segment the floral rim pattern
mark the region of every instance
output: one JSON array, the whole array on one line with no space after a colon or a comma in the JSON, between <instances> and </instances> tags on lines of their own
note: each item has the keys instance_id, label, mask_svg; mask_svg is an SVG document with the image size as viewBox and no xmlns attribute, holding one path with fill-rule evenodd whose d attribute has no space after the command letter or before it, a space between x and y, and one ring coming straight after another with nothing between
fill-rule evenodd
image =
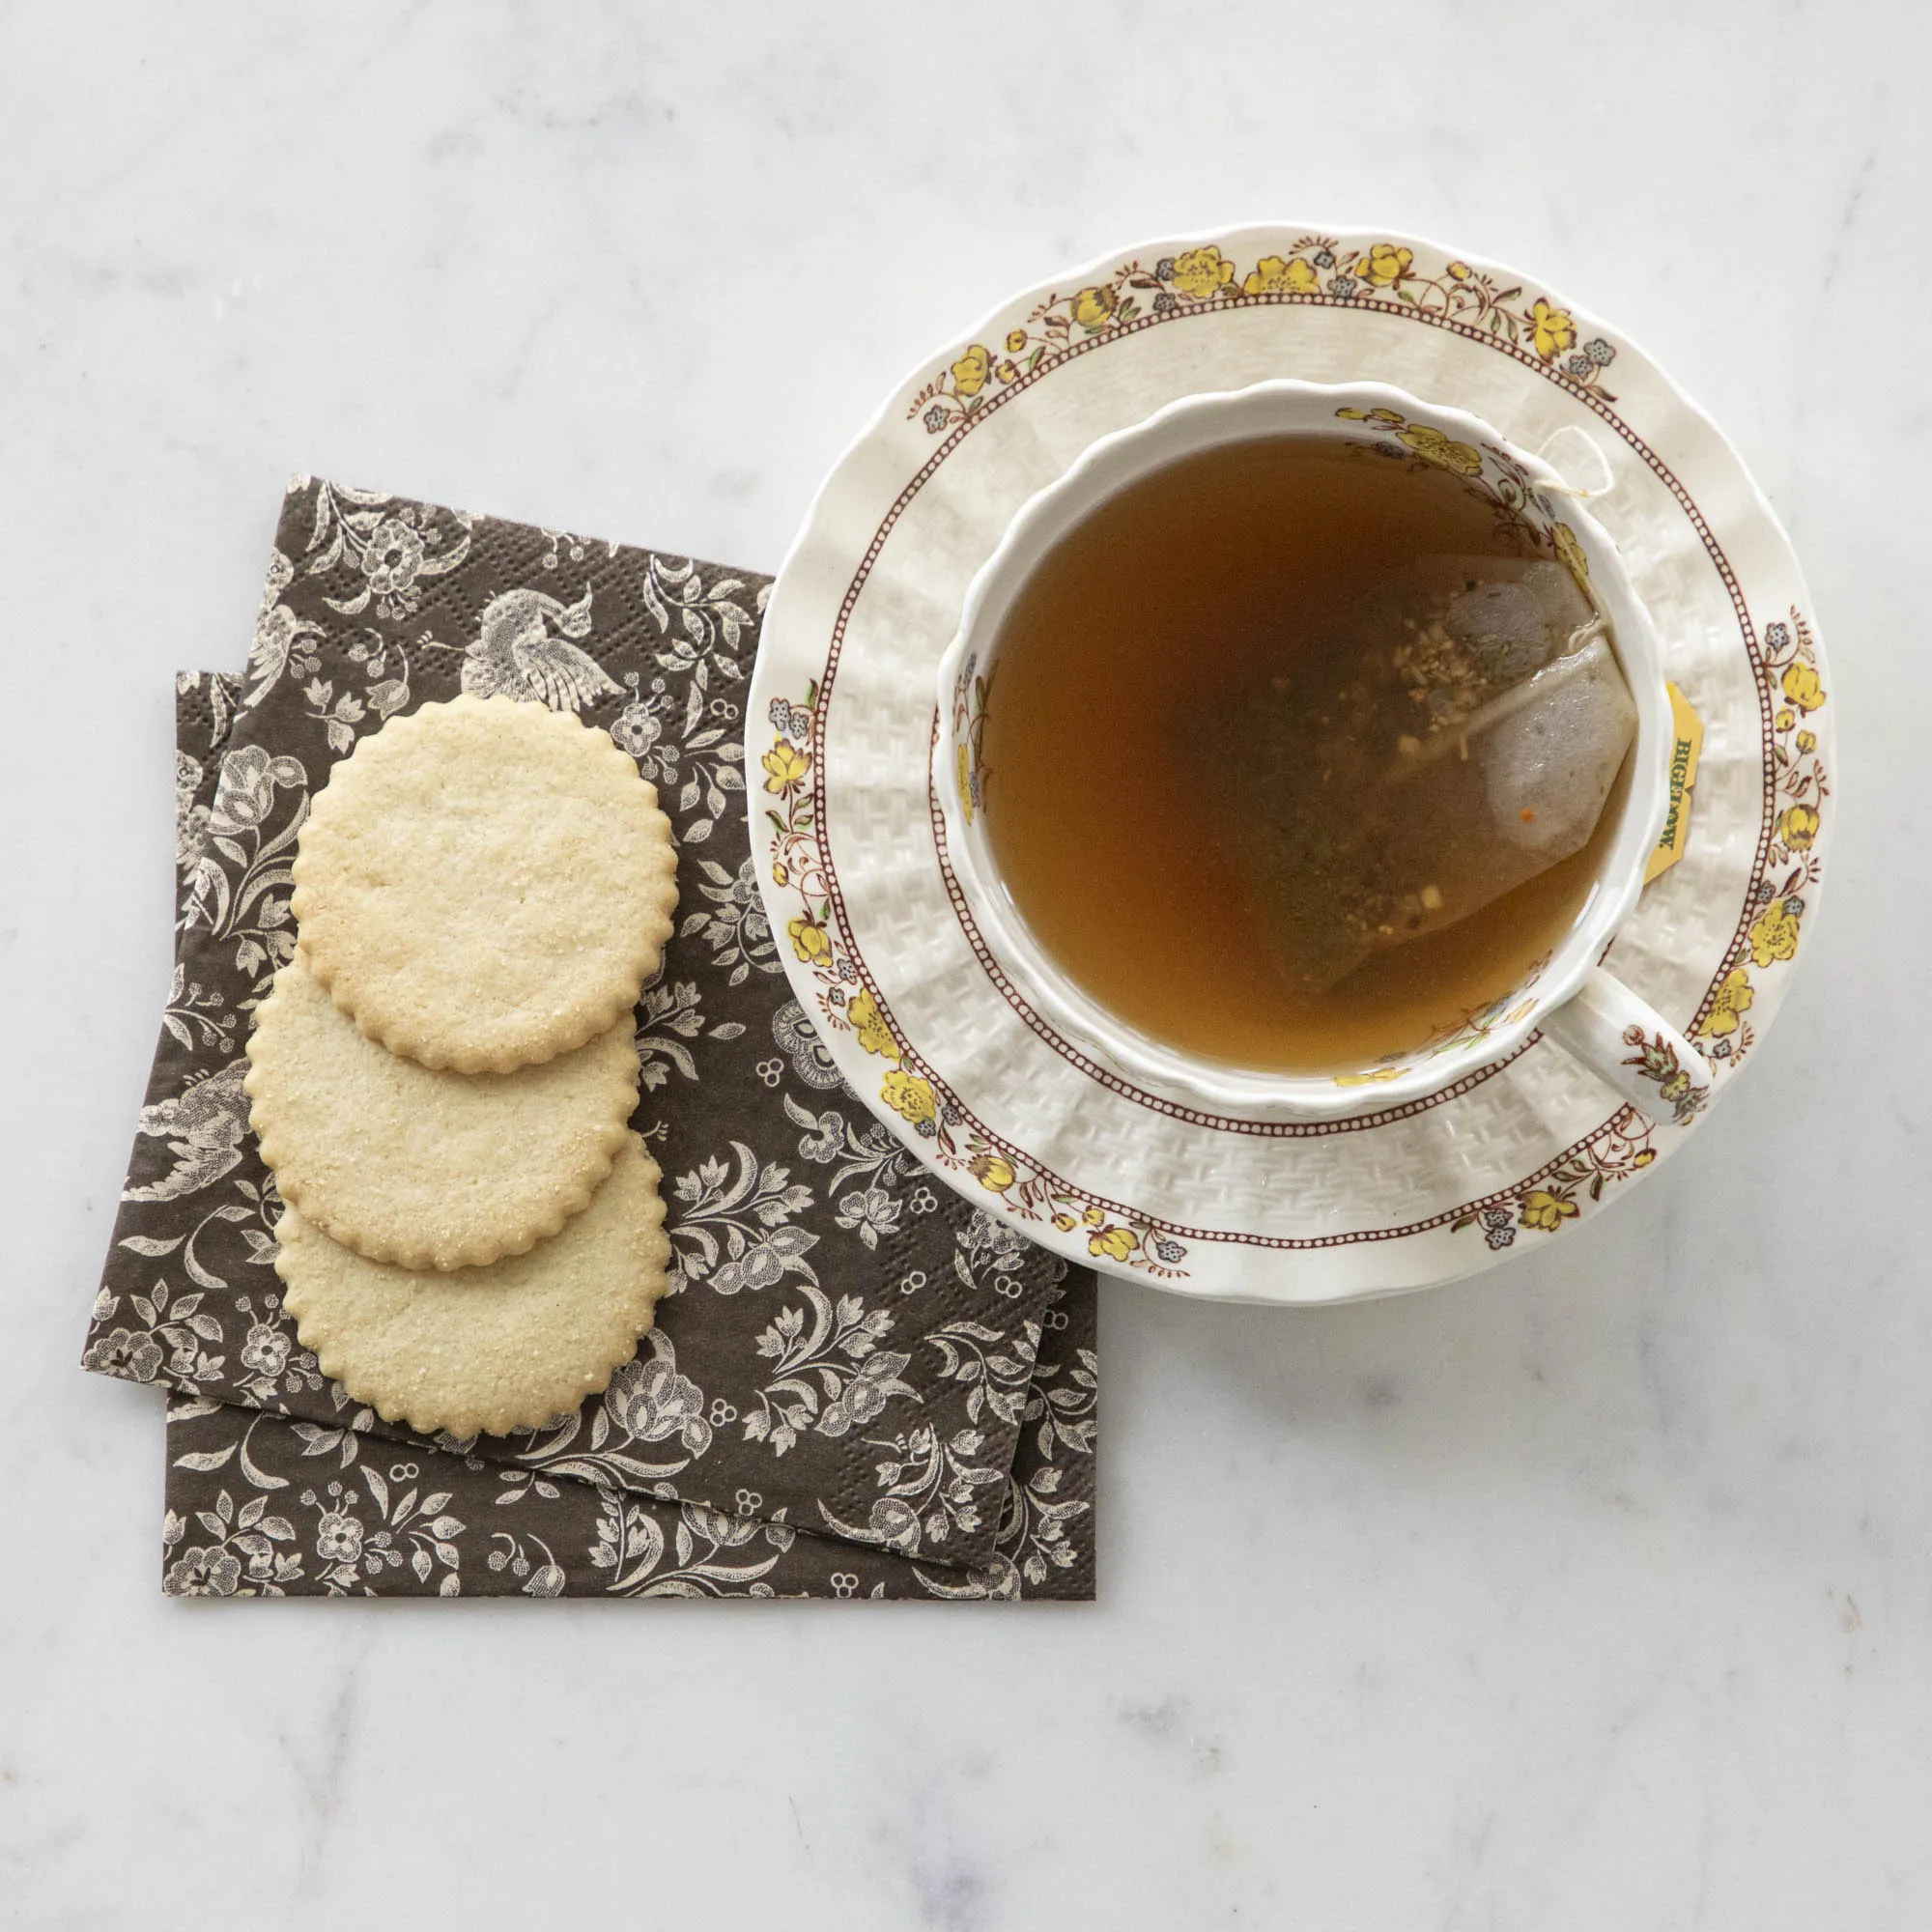
<instances>
[{"instance_id":1,"label":"floral rim pattern","mask_svg":"<svg viewBox=\"0 0 1932 1932\"><path fill-rule=\"evenodd\" d=\"M1620 348L1549 296L1446 253L1430 260L1426 244L1385 241L1348 246L1312 234L1246 268L1213 242L1121 267L1109 277L1041 298L1004 337L1004 355L976 340L917 391L905 414L946 440L908 484L867 549L828 646L824 677L835 676L846 615L890 526L953 446L988 412L1067 360L1130 331L1238 305L1300 303L1380 309L1492 344L1585 402L1637 451L1677 498L1726 585L1758 691L1768 774L1757 865L1733 938L1688 1028L1724 1081L1756 1042L1748 1015L1767 974L1791 968L1819 877L1830 783L1816 723L1828 700L1814 635L1797 607L1757 637L1741 585L1697 506L1653 450L1609 408L1617 399L1605 383ZM1653 1124L1626 1106L1518 1184L1402 1227L1296 1238L1187 1228L1088 1194L989 1131L896 1034L845 927L834 867L821 845L824 680L812 679L801 703L774 699L765 788L776 796L771 903L798 910L785 923L795 955L811 975L823 1022L882 1058L878 1101L909 1123L930 1164L984 1187L1012 1221L1085 1237L1100 1266L1176 1280L1186 1278L1189 1240L1293 1252L1392 1240L1441 1229L1480 1232L1492 1251L1512 1245L1520 1231L1553 1236L1614 1184L1653 1166L1660 1152ZM1645 1068L1676 1131L1690 1123L1669 1094L1673 1068Z\"/></svg>"},{"instance_id":2,"label":"floral rim pattern","mask_svg":"<svg viewBox=\"0 0 1932 1932\"><path fill-rule=\"evenodd\" d=\"M1604 381L1618 352L1602 334L1581 342L1576 316L1546 295L1527 296L1521 282L1502 287L1494 274L1456 257L1429 265L1408 244L1388 240L1347 247L1332 238L1309 234L1284 252L1263 255L1245 271L1211 242L1160 259L1150 267L1131 259L1108 277L1066 295L1051 293L1004 337L999 351L975 341L916 394L907 412L934 436L965 422L1004 389L1037 374L1075 346L1136 323L1204 309L1299 300L1431 314L1460 322L1511 345L1520 345L1606 404L1617 400Z\"/></svg>"},{"instance_id":3,"label":"floral rim pattern","mask_svg":"<svg viewBox=\"0 0 1932 1932\"><path fill-rule=\"evenodd\" d=\"M819 1025L835 1036L847 1036L880 1064L876 1099L909 1125L929 1163L993 1196L1013 1219L1081 1236L1094 1261L1133 1268L1158 1278L1181 1278L1187 1246L1154 1223L1072 1187L975 1122L948 1087L900 1039L862 973L833 910L818 826L819 811L814 782L818 688L813 684L799 702L776 696L769 706L772 743L761 758L767 820L773 835L772 883L800 906L783 926L792 953L812 977Z\"/></svg>"}]
</instances>

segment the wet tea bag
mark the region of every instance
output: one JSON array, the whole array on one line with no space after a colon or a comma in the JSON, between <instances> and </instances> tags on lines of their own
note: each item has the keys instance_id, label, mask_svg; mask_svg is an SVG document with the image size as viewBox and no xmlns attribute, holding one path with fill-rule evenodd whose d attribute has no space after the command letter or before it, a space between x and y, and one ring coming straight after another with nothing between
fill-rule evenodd
<instances>
[{"instance_id":1,"label":"wet tea bag","mask_svg":"<svg viewBox=\"0 0 1932 1932\"><path fill-rule=\"evenodd\" d=\"M1555 562L1462 556L1427 558L1365 595L1286 670L1236 694L1194 721L1194 747L1210 767L1209 794L1223 812L1223 844L1290 980L1306 992L1324 992L1372 955L1461 921L1583 847L1595 830L1635 731L1635 709L1599 616L1567 569Z\"/></svg>"}]
</instances>

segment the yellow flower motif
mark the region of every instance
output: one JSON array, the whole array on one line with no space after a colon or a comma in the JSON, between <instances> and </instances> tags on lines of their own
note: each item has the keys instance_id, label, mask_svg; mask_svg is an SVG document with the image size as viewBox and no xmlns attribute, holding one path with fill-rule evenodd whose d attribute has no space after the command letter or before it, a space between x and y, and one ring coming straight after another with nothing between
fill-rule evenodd
<instances>
[{"instance_id":1,"label":"yellow flower motif","mask_svg":"<svg viewBox=\"0 0 1932 1932\"><path fill-rule=\"evenodd\" d=\"M1557 1232L1565 1219L1577 1216L1579 1210L1576 1203L1543 1190L1533 1190L1523 1198L1520 1210L1520 1219L1522 1227L1548 1232Z\"/></svg>"},{"instance_id":2,"label":"yellow flower motif","mask_svg":"<svg viewBox=\"0 0 1932 1932\"><path fill-rule=\"evenodd\" d=\"M1053 1217L1053 1224L1056 1229L1064 1233L1072 1231L1077 1224L1075 1217L1063 1211L1055 1213Z\"/></svg>"},{"instance_id":3,"label":"yellow flower motif","mask_svg":"<svg viewBox=\"0 0 1932 1932\"><path fill-rule=\"evenodd\" d=\"M1587 582L1589 575L1588 559L1573 528L1566 524L1559 523L1554 526L1552 539L1558 557L1580 583Z\"/></svg>"},{"instance_id":4,"label":"yellow flower motif","mask_svg":"<svg viewBox=\"0 0 1932 1932\"><path fill-rule=\"evenodd\" d=\"M1815 809L1802 805L1793 805L1781 815L1779 829L1785 844L1795 853L1809 850L1813 844L1821 825L1820 814Z\"/></svg>"},{"instance_id":5,"label":"yellow flower motif","mask_svg":"<svg viewBox=\"0 0 1932 1932\"><path fill-rule=\"evenodd\" d=\"M1796 749L1802 754L1808 754L1816 750L1817 740L1815 733L1808 729L1799 732L1796 741Z\"/></svg>"},{"instance_id":6,"label":"yellow flower motif","mask_svg":"<svg viewBox=\"0 0 1932 1932\"><path fill-rule=\"evenodd\" d=\"M761 765L767 775L765 789L775 794L783 793L803 781L810 767L810 755L785 740L780 740L761 757Z\"/></svg>"},{"instance_id":7,"label":"yellow flower motif","mask_svg":"<svg viewBox=\"0 0 1932 1932\"><path fill-rule=\"evenodd\" d=\"M1787 707L1779 710L1775 719L1776 728L1781 732L1791 729L1796 722L1796 714Z\"/></svg>"},{"instance_id":8,"label":"yellow flower motif","mask_svg":"<svg viewBox=\"0 0 1932 1932\"><path fill-rule=\"evenodd\" d=\"M1747 970L1740 966L1730 972L1719 988L1710 1016L1706 1020L1703 1031L1711 1037L1727 1037L1736 1033L1741 1022L1741 1015L1754 1004L1754 992Z\"/></svg>"},{"instance_id":9,"label":"yellow flower motif","mask_svg":"<svg viewBox=\"0 0 1932 1932\"><path fill-rule=\"evenodd\" d=\"M898 1050L897 1041L884 1021L869 991L862 991L848 1003L847 1013L861 1045L866 1052L895 1058Z\"/></svg>"},{"instance_id":10,"label":"yellow flower motif","mask_svg":"<svg viewBox=\"0 0 1932 1932\"><path fill-rule=\"evenodd\" d=\"M1402 424L1405 420L1401 412L1384 407L1378 407L1369 412L1367 419L1387 424L1393 426Z\"/></svg>"},{"instance_id":11,"label":"yellow flower motif","mask_svg":"<svg viewBox=\"0 0 1932 1932\"><path fill-rule=\"evenodd\" d=\"M1653 1148L1646 1148L1638 1151L1634 1157L1633 1166L1637 1169L1643 1169L1654 1163L1657 1157L1657 1151Z\"/></svg>"},{"instance_id":12,"label":"yellow flower motif","mask_svg":"<svg viewBox=\"0 0 1932 1932\"><path fill-rule=\"evenodd\" d=\"M1002 360L996 368L995 375L1001 384L1009 384L1015 380L1019 372L1016 364L1009 358Z\"/></svg>"},{"instance_id":13,"label":"yellow flower motif","mask_svg":"<svg viewBox=\"0 0 1932 1932\"><path fill-rule=\"evenodd\" d=\"M1533 303L1530 317L1536 353L1544 359L1552 359L1558 354L1571 348L1576 340L1576 327L1572 315L1540 298Z\"/></svg>"},{"instance_id":14,"label":"yellow flower motif","mask_svg":"<svg viewBox=\"0 0 1932 1932\"><path fill-rule=\"evenodd\" d=\"M1007 337L1005 346L1009 355L1017 355L1025 350L1028 338L1024 328L1014 328Z\"/></svg>"},{"instance_id":15,"label":"yellow flower motif","mask_svg":"<svg viewBox=\"0 0 1932 1932\"><path fill-rule=\"evenodd\" d=\"M789 921L786 929L797 955L803 963L815 964L828 960L831 953L831 943L827 932L808 916L801 916Z\"/></svg>"},{"instance_id":16,"label":"yellow flower motif","mask_svg":"<svg viewBox=\"0 0 1932 1932\"><path fill-rule=\"evenodd\" d=\"M1412 251L1384 242L1373 245L1368 256L1357 265L1356 273L1375 287L1388 287L1399 283L1408 272L1413 261Z\"/></svg>"},{"instance_id":17,"label":"yellow flower motif","mask_svg":"<svg viewBox=\"0 0 1932 1932\"><path fill-rule=\"evenodd\" d=\"M970 757L968 745L961 743L955 747L955 780L957 794L968 823L972 822L975 810L970 781Z\"/></svg>"},{"instance_id":18,"label":"yellow flower motif","mask_svg":"<svg viewBox=\"0 0 1932 1932\"><path fill-rule=\"evenodd\" d=\"M1319 275L1310 264L1300 259L1288 260L1278 256L1263 257L1242 283L1244 293L1251 295L1279 291L1301 294L1311 293L1319 287Z\"/></svg>"},{"instance_id":19,"label":"yellow flower motif","mask_svg":"<svg viewBox=\"0 0 1932 1932\"><path fill-rule=\"evenodd\" d=\"M974 1157L969 1163L969 1169L984 1187L996 1193L1004 1192L1015 1180L1015 1171L1005 1158L990 1153L983 1153Z\"/></svg>"},{"instance_id":20,"label":"yellow flower motif","mask_svg":"<svg viewBox=\"0 0 1932 1932\"><path fill-rule=\"evenodd\" d=\"M1091 286L1078 292L1073 300L1073 319L1084 328L1091 332L1101 328L1114 315L1119 298L1115 289L1105 286Z\"/></svg>"},{"instance_id":21,"label":"yellow flower motif","mask_svg":"<svg viewBox=\"0 0 1932 1932\"><path fill-rule=\"evenodd\" d=\"M1138 1244L1137 1238L1128 1228L1118 1225L1110 1225L1092 1235L1088 1243L1090 1251L1094 1256L1108 1258L1118 1263L1126 1261Z\"/></svg>"},{"instance_id":22,"label":"yellow flower motif","mask_svg":"<svg viewBox=\"0 0 1932 1932\"><path fill-rule=\"evenodd\" d=\"M1448 264L1447 272L1452 278L1460 281L1469 279L1473 271L1466 263L1457 260Z\"/></svg>"},{"instance_id":23,"label":"yellow flower motif","mask_svg":"<svg viewBox=\"0 0 1932 1932\"><path fill-rule=\"evenodd\" d=\"M1761 967L1794 958L1801 939L1799 919L1788 909L1789 901L1779 899L1769 906L1752 924L1749 930L1752 957L1755 963Z\"/></svg>"},{"instance_id":24,"label":"yellow flower motif","mask_svg":"<svg viewBox=\"0 0 1932 1932\"><path fill-rule=\"evenodd\" d=\"M1482 469L1481 453L1471 445L1452 440L1442 432L1429 425L1413 424L1402 431L1397 440L1431 463L1464 476L1478 475Z\"/></svg>"},{"instance_id":25,"label":"yellow flower motif","mask_svg":"<svg viewBox=\"0 0 1932 1932\"><path fill-rule=\"evenodd\" d=\"M1217 246L1208 244L1183 253L1176 259L1172 279L1175 286L1187 296L1200 299L1210 298L1235 277L1235 264L1223 256Z\"/></svg>"},{"instance_id":26,"label":"yellow flower motif","mask_svg":"<svg viewBox=\"0 0 1932 1932\"><path fill-rule=\"evenodd\" d=\"M936 1097L930 1085L923 1079L895 1068L886 1075L881 1087L881 1097L895 1111L915 1125L934 1120L937 1111Z\"/></svg>"},{"instance_id":27,"label":"yellow flower motif","mask_svg":"<svg viewBox=\"0 0 1932 1932\"><path fill-rule=\"evenodd\" d=\"M787 885L789 881L789 872L787 867L781 861L775 861L772 869L772 876L775 884L781 887Z\"/></svg>"},{"instance_id":28,"label":"yellow flower motif","mask_svg":"<svg viewBox=\"0 0 1932 1932\"><path fill-rule=\"evenodd\" d=\"M1084 1212L1083 1219L1086 1225L1097 1227L1101 1224L1105 1217L1103 1211L1097 1208L1090 1208Z\"/></svg>"},{"instance_id":29,"label":"yellow flower motif","mask_svg":"<svg viewBox=\"0 0 1932 1932\"><path fill-rule=\"evenodd\" d=\"M975 344L951 365L955 390L960 397L970 397L977 394L985 384L991 365L991 357L987 348Z\"/></svg>"},{"instance_id":30,"label":"yellow flower motif","mask_svg":"<svg viewBox=\"0 0 1932 1932\"><path fill-rule=\"evenodd\" d=\"M1800 662L1787 667L1781 678L1781 688L1785 696L1800 711L1808 713L1820 707L1825 702L1825 694L1816 671L1810 665Z\"/></svg>"}]
</instances>

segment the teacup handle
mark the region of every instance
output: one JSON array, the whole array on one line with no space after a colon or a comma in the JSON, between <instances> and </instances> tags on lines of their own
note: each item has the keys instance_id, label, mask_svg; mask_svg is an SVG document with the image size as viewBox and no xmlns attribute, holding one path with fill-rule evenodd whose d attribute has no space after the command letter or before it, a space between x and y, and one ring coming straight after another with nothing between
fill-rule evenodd
<instances>
[{"instance_id":1,"label":"teacup handle","mask_svg":"<svg viewBox=\"0 0 1932 1932\"><path fill-rule=\"evenodd\" d=\"M1542 1031L1588 1067L1642 1114L1655 1121L1688 1125L1704 1107L1713 1087L1712 1068L1688 1038L1610 973L1600 967L1593 970L1576 995L1543 1018Z\"/></svg>"}]
</instances>

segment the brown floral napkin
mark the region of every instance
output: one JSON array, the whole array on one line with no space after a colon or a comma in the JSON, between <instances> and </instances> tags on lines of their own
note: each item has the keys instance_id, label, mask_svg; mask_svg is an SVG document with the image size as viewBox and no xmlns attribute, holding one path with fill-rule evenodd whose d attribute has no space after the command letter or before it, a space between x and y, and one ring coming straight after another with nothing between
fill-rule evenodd
<instances>
[{"instance_id":1,"label":"brown floral napkin","mask_svg":"<svg viewBox=\"0 0 1932 1932\"><path fill-rule=\"evenodd\" d=\"M1094 1278L1033 1248L926 1177L843 1086L788 989L752 874L744 812L740 708L766 586L759 578L301 479L291 489L245 676L186 675L179 682L177 964L120 1215L84 1355L89 1368L171 1387L165 1583L176 1592L1092 1597L1095 1384ZM426 1438L385 1424L322 1378L281 1314L270 1230L279 1205L255 1151L240 1088L250 1012L292 946L287 873L307 800L335 759L388 717L461 690L541 698L605 725L657 785L680 838L680 926L638 1011L644 1084L636 1122L664 1168L676 1283L638 1358L568 1421L507 1438Z\"/></svg>"}]
</instances>

